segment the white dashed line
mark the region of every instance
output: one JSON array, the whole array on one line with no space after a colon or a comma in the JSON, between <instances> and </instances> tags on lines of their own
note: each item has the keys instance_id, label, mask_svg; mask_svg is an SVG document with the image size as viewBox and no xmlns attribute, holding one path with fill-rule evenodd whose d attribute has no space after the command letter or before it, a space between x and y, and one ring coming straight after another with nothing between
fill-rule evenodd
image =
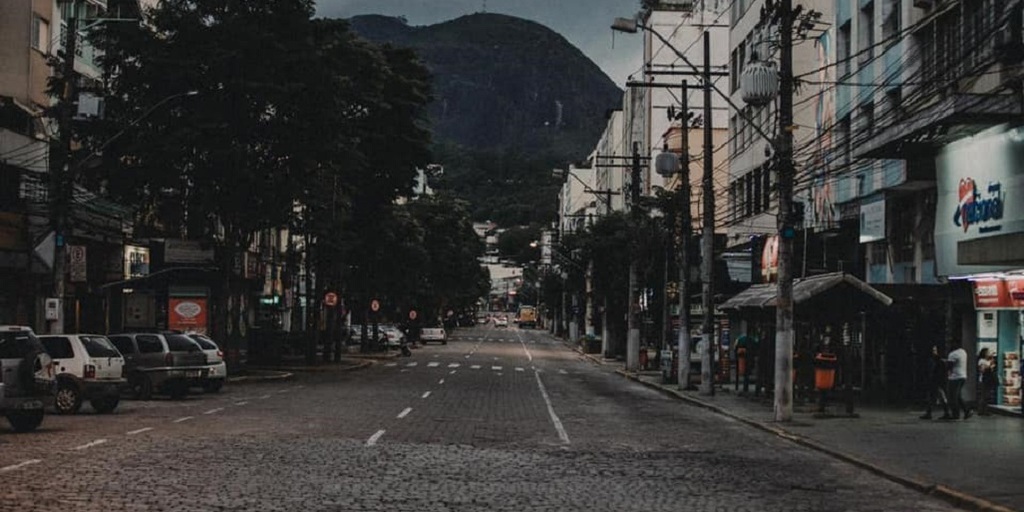
<instances>
[{"instance_id":1,"label":"white dashed line","mask_svg":"<svg viewBox=\"0 0 1024 512\"><path fill-rule=\"evenodd\" d=\"M477 370L481 368L481 365L473 365L469 368L476 370Z\"/></svg>"},{"instance_id":2,"label":"white dashed line","mask_svg":"<svg viewBox=\"0 0 1024 512\"><path fill-rule=\"evenodd\" d=\"M106 443L109 440L105 439L99 439L94 441L93 441L86 444L75 447L74 450L82 450Z\"/></svg>"},{"instance_id":3,"label":"white dashed line","mask_svg":"<svg viewBox=\"0 0 1024 512\"><path fill-rule=\"evenodd\" d=\"M367 441L367 446L372 446L376 444L381 437L385 434L386 430L379 430L370 437Z\"/></svg>"},{"instance_id":4,"label":"white dashed line","mask_svg":"<svg viewBox=\"0 0 1024 512\"><path fill-rule=\"evenodd\" d=\"M464 356L467 360L468 359L470 358L470 355L468 354Z\"/></svg>"},{"instance_id":5,"label":"white dashed line","mask_svg":"<svg viewBox=\"0 0 1024 512\"><path fill-rule=\"evenodd\" d=\"M266 399L270 398L271 395L267 394L268 395L263 395L258 398L260 399Z\"/></svg>"},{"instance_id":6,"label":"white dashed line","mask_svg":"<svg viewBox=\"0 0 1024 512\"><path fill-rule=\"evenodd\" d=\"M181 423L187 421L188 421L194 418L193 416L187 416L185 417L184 417L173 420L173 423Z\"/></svg>"},{"instance_id":7,"label":"white dashed line","mask_svg":"<svg viewBox=\"0 0 1024 512\"><path fill-rule=\"evenodd\" d=\"M146 427L144 428L143 428L127 432L126 434L129 435L136 435L145 432L150 431L155 429L152 427Z\"/></svg>"},{"instance_id":8,"label":"white dashed line","mask_svg":"<svg viewBox=\"0 0 1024 512\"><path fill-rule=\"evenodd\" d=\"M398 414L397 419L401 419L405 417L412 411L412 407L406 407L402 412Z\"/></svg>"},{"instance_id":9,"label":"white dashed line","mask_svg":"<svg viewBox=\"0 0 1024 512\"><path fill-rule=\"evenodd\" d=\"M450 363L448 366L448 368L456 368L460 367L460 363Z\"/></svg>"},{"instance_id":10,"label":"white dashed line","mask_svg":"<svg viewBox=\"0 0 1024 512\"><path fill-rule=\"evenodd\" d=\"M502 369L502 367L500 366L492 366L491 369L495 371L501 371Z\"/></svg>"},{"instance_id":11,"label":"white dashed line","mask_svg":"<svg viewBox=\"0 0 1024 512\"><path fill-rule=\"evenodd\" d=\"M458 371L456 370L452 370L448 373L450 374L454 374Z\"/></svg>"},{"instance_id":12,"label":"white dashed line","mask_svg":"<svg viewBox=\"0 0 1024 512\"><path fill-rule=\"evenodd\" d=\"M440 379L438 383L440 385L444 384L445 380L446 379Z\"/></svg>"},{"instance_id":13,"label":"white dashed line","mask_svg":"<svg viewBox=\"0 0 1024 512\"><path fill-rule=\"evenodd\" d=\"M398 366L398 363L393 363L387 363L383 366L388 367L394 367Z\"/></svg>"},{"instance_id":14,"label":"white dashed line","mask_svg":"<svg viewBox=\"0 0 1024 512\"><path fill-rule=\"evenodd\" d=\"M440 363L435 361L434 361L427 364L428 367L438 367Z\"/></svg>"},{"instance_id":15,"label":"white dashed line","mask_svg":"<svg viewBox=\"0 0 1024 512\"><path fill-rule=\"evenodd\" d=\"M539 374L535 372L535 376L538 384L539 389L546 404L550 417L559 437L563 443L568 444L570 443L568 435L554 410L551 402Z\"/></svg>"},{"instance_id":16,"label":"white dashed line","mask_svg":"<svg viewBox=\"0 0 1024 512\"><path fill-rule=\"evenodd\" d=\"M427 398L431 395L431 391L426 391L421 397L422 399L426 399Z\"/></svg>"},{"instance_id":17,"label":"white dashed line","mask_svg":"<svg viewBox=\"0 0 1024 512\"><path fill-rule=\"evenodd\" d=\"M523 341L521 334L517 332L517 337L524 351L528 357L529 363L533 361L532 355L528 349Z\"/></svg>"},{"instance_id":18,"label":"white dashed line","mask_svg":"<svg viewBox=\"0 0 1024 512\"><path fill-rule=\"evenodd\" d=\"M7 466L0 468L0 473L2 473L18 469L29 465L41 463L42 461L38 459L32 459L28 460L13 465Z\"/></svg>"},{"instance_id":19,"label":"white dashed line","mask_svg":"<svg viewBox=\"0 0 1024 512\"><path fill-rule=\"evenodd\" d=\"M563 369L561 369L560 368L559 373L565 375L569 373Z\"/></svg>"},{"instance_id":20,"label":"white dashed line","mask_svg":"<svg viewBox=\"0 0 1024 512\"><path fill-rule=\"evenodd\" d=\"M223 410L223 408L215 408L204 412L203 414L210 415L208 414L213 414L219 412Z\"/></svg>"},{"instance_id":21,"label":"white dashed line","mask_svg":"<svg viewBox=\"0 0 1024 512\"><path fill-rule=\"evenodd\" d=\"M521 372L525 371L524 368L520 367L515 367L515 371L517 372Z\"/></svg>"},{"instance_id":22,"label":"white dashed line","mask_svg":"<svg viewBox=\"0 0 1024 512\"><path fill-rule=\"evenodd\" d=\"M407 364L406 363L406 367L414 367L418 365L418 362L411 362Z\"/></svg>"},{"instance_id":23,"label":"white dashed line","mask_svg":"<svg viewBox=\"0 0 1024 512\"><path fill-rule=\"evenodd\" d=\"M233 404L236 406L241 406L245 405L249 403L248 401L240 401Z\"/></svg>"}]
</instances>

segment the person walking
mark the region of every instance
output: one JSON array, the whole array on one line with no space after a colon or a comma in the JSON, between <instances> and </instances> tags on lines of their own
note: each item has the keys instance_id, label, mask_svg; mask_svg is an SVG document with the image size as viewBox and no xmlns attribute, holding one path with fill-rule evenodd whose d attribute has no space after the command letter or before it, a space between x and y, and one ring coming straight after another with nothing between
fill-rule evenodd
<instances>
[{"instance_id":1,"label":"person walking","mask_svg":"<svg viewBox=\"0 0 1024 512\"><path fill-rule=\"evenodd\" d=\"M989 411L989 403L993 401L993 395L995 390L998 385L998 380L996 372L996 363L994 353L988 348L983 348L979 354L978 359L977 408L979 416L987 416L991 414Z\"/></svg>"},{"instance_id":2,"label":"person walking","mask_svg":"<svg viewBox=\"0 0 1024 512\"><path fill-rule=\"evenodd\" d=\"M929 356L926 362L926 380L928 388L926 395L926 408L924 414L919 418L924 419L932 419L932 409L937 403L941 404L944 413L939 419L951 419L949 405L946 394L947 380L947 366L946 361L940 354L937 346L933 345Z\"/></svg>"},{"instance_id":3,"label":"person walking","mask_svg":"<svg viewBox=\"0 0 1024 512\"><path fill-rule=\"evenodd\" d=\"M967 353L962 347L962 342L959 340L953 340L952 344L953 350L949 353L947 361L949 366L947 398L951 405L951 419L955 420L959 420L962 411L964 421L971 416L971 412L963 400L962 393L967 377Z\"/></svg>"}]
</instances>

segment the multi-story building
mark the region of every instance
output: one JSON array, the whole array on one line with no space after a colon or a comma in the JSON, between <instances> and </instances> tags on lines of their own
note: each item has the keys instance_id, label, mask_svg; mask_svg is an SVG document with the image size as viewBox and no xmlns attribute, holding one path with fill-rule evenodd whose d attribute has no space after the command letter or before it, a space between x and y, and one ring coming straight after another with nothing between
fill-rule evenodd
<instances>
[{"instance_id":1,"label":"multi-story building","mask_svg":"<svg viewBox=\"0 0 1024 512\"><path fill-rule=\"evenodd\" d=\"M601 202L600 193L595 190L596 174L593 168L581 167L571 164L565 174L565 178L559 196L559 236L577 232L592 223L598 211L598 203Z\"/></svg>"}]
</instances>

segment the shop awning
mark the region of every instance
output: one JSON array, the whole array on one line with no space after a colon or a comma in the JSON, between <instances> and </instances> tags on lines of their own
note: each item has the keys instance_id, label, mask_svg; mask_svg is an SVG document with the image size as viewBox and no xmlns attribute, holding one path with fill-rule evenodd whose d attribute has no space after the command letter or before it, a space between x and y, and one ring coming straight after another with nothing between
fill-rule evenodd
<instances>
[{"instance_id":1,"label":"shop awning","mask_svg":"<svg viewBox=\"0 0 1024 512\"><path fill-rule=\"evenodd\" d=\"M794 280L793 289L794 304L801 304L830 291L846 287L852 292L887 306L892 303L892 299L864 282L851 275L842 272L838 272ZM719 306L719 309L728 310L773 308L776 306L777 286L775 283L755 285L731 298Z\"/></svg>"}]
</instances>

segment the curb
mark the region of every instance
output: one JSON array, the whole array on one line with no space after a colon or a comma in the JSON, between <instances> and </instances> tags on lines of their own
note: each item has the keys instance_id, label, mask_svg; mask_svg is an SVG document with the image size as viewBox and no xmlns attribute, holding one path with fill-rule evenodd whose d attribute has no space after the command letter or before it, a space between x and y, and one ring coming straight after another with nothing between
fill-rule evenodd
<instances>
[{"instance_id":1,"label":"curb","mask_svg":"<svg viewBox=\"0 0 1024 512\"><path fill-rule=\"evenodd\" d=\"M226 383L233 384L237 384L263 382L289 380L294 378L294 373L283 371L276 371L272 370L268 372L275 373L272 375L261 375L230 377L226 378Z\"/></svg>"},{"instance_id":2,"label":"curb","mask_svg":"<svg viewBox=\"0 0 1024 512\"><path fill-rule=\"evenodd\" d=\"M956 506L980 512L1015 512L1014 510L940 484L929 484L916 479L904 476L844 452L828 447L806 437L736 414L716 405L683 394L660 385L642 380L634 374L618 369L614 372L644 386L681 400L697 407L703 408L800 445L831 456L916 491L940 498Z\"/></svg>"},{"instance_id":3,"label":"curb","mask_svg":"<svg viewBox=\"0 0 1024 512\"><path fill-rule=\"evenodd\" d=\"M371 360L357 361L355 365L341 366L330 364L308 367L304 366L284 367L262 367L257 369L264 371L275 371L293 373L316 373L345 372L359 370L373 365L377 361Z\"/></svg>"}]
</instances>

